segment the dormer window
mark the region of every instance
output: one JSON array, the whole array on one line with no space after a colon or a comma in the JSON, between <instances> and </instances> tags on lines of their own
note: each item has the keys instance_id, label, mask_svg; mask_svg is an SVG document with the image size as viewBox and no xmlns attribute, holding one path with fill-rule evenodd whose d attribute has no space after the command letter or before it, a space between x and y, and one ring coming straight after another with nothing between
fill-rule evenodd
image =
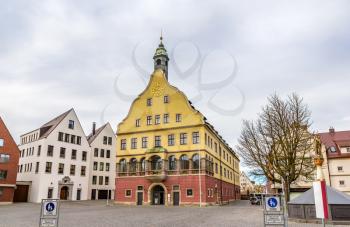
<instances>
[{"instance_id":1,"label":"dormer window","mask_svg":"<svg viewBox=\"0 0 350 227\"><path fill-rule=\"evenodd\" d=\"M153 99L149 98L147 100L147 106L152 106L152 100Z\"/></svg>"},{"instance_id":2,"label":"dormer window","mask_svg":"<svg viewBox=\"0 0 350 227\"><path fill-rule=\"evenodd\" d=\"M329 149L331 153L335 153L336 152L336 148L333 146L332 145Z\"/></svg>"},{"instance_id":3,"label":"dormer window","mask_svg":"<svg viewBox=\"0 0 350 227\"><path fill-rule=\"evenodd\" d=\"M69 120L68 128L70 129L74 129L74 121L73 120Z\"/></svg>"}]
</instances>

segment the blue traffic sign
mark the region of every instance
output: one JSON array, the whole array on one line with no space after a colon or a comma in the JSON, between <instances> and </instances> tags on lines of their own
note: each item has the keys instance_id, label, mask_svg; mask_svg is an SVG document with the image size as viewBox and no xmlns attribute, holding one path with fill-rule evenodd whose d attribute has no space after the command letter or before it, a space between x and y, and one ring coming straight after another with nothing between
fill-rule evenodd
<instances>
[{"instance_id":1,"label":"blue traffic sign","mask_svg":"<svg viewBox=\"0 0 350 227\"><path fill-rule=\"evenodd\" d=\"M278 204L278 202L276 198L269 198L267 202L270 207L272 208L276 208Z\"/></svg>"},{"instance_id":2,"label":"blue traffic sign","mask_svg":"<svg viewBox=\"0 0 350 227\"><path fill-rule=\"evenodd\" d=\"M55 210L55 204L51 202L50 202L48 204L47 202L45 209L47 210L45 211L51 212Z\"/></svg>"}]
</instances>

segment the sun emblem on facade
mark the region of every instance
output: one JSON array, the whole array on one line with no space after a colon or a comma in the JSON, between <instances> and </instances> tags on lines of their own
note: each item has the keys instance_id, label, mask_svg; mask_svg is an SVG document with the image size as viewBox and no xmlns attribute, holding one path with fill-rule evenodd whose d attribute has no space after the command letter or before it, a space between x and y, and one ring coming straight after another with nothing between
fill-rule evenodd
<instances>
[{"instance_id":1,"label":"sun emblem on facade","mask_svg":"<svg viewBox=\"0 0 350 227\"><path fill-rule=\"evenodd\" d=\"M159 97L160 96L163 94L164 88L159 82L156 82L152 88L151 93L152 91L153 96Z\"/></svg>"}]
</instances>

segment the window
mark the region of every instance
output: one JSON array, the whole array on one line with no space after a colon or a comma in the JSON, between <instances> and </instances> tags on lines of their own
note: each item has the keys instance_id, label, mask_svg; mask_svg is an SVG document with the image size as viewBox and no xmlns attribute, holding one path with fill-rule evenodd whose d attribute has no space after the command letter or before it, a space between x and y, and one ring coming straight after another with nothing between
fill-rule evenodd
<instances>
[{"instance_id":1,"label":"window","mask_svg":"<svg viewBox=\"0 0 350 227\"><path fill-rule=\"evenodd\" d=\"M81 166L81 176L86 176L86 166Z\"/></svg>"},{"instance_id":2,"label":"window","mask_svg":"<svg viewBox=\"0 0 350 227\"><path fill-rule=\"evenodd\" d=\"M198 144L199 142L199 132L193 132L192 135L192 140L193 144Z\"/></svg>"},{"instance_id":3,"label":"window","mask_svg":"<svg viewBox=\"0 0 350 227\"><path fill-rule=\"evenodd\" d=\"M146 137L142 137L142 148L147 148L148 144L147 145L148 142L148 138Z\"/></svg>"},{"instance_id":4,"label":"window","mask_svg":"<svg viewBox=\"0 0 350 227\"><path fill-rule=\"evenodd\" d=\"M94 157L98 157L98 148L94 148Z\"/></svg>"},{"instance_id":5,"label":"window","mask_svg":"<svg viewBox=\"0 0 350 227\"><path fill-rule=\"evenodd\" d=\"M151 170L161 170L162 168L162 160L160 156L156 155L155 155L151 157Z\"/></svg>"},{"instance_id":6,"label":"window","mask_svg":"<svg viewBox=\"0 0 350 227\"><path fill-rule=\"evenodd\" d=\"M75 165L70 165L70 175L75 175Z\"/></svg>"},{"instance_id":7,"label":"window","mask_svg":"<svg viewBox=\"0 0 350 227\"><path fill-rule=\"evenodd\" d=\"M125 189L125 197L131 197L132 190L131 189L127 189L126 191Z\"/></svg>"},{"instance_id":8,"label":"window","mask_svg":"<svg viewBox=\"0 0 350 227\"><path fill-rule=\"evenodd\" d=\"M110 158L110 150L106 150L106 158Z\"/></svg>"},{"instance_id":9,"label":"window","mask_svg":"<svg viewBox=\"0 0 350 227\"><path fill-rule=\"evenodd\" d=\"M39 171L39 162L36 162L35 173L38 173Z\"/></svg>"},{"instance_id":10,"label":"window","mask_svg":"<svg viewBox=\"0 0 350 227\"><path fill-rule=\"evenodd\" d=\"M181 122L182 120L182 115L180 114L176 114L176 122Z\"/></svg>"},{"instance_id":11,"label":"window","mask_svg":"<svg viewBox=\"0 0 350 227\"><path fill-rule=\"evenodd\" d=\"M328 149L332 152L330 153L335 153L337 151L335 147L333 146L332 146Z\"/></svg>"},{"instance_id":12,"label":"window","mask_svg":"<svg viewBox=\"0 0 350 227\"><path fill-rule=\"evenodd\" d=\"M81 145L81 137L79 136L77 136L77 144L80 145Z\"/></svg>"},{"instance_id":13,"label":"window","mask_svg":"<svg viewBox=\"0 0 350 227\"><path fill-rule=\"evenodd\" d=\"M0 163L5 163L9 162L10 158L10 155L8 154L0 154Z\"/></svg>"},{"instance_id":14,"label":"window","mask_svg":"<svg viewBox=\"0 0 350 227\"><path fill-rule=\"evenodd\" d=\"M218 165L219 164L215 163L215 173L218 174Z\"/></svg>"},{"instance_id":15,"label":"window","mask_svg":"<svg viewBox=\"0 0 350 227\"><path fill-rule=\"evenodd\" d=\"M103 139L103 144L107 145L108 141L107 136L104 136Z\"/></svg>"},{"instance_id":16,"label":"window","mask_svg":"<svg viewBox=\"0 0 350 227\"><path fill-rule=\"evenodd\" d=\"M137 186L137 190L142 191L143 190L143 186Z\"/></svg>"},{"instance_id":17,"label":"window","mask_svg":"<svg viewBox=\"0 0 350 227\"><path fill-rule=\"evenodd\" d=\"M74 129L74 121L73 120L69 120L68 127L70 129Z\"/></svg>"},{"instance_id":18,"label":"window","mask_svg":"<svg viewBox=\"0 0 350 227\"><path fill-rule=\"evenodd\" d=\"M46 162L45 174L46 173L51 173L52 167L52 162Z\"/></svg>"},{"instance_id":19,"label":"window","mask_svg":"<svg viewBox=\"0 0 350 227\"><path fill-rule=\"evenodd\" d=\"M140 165L140 171L143 172L145 171L146 163L145 158L141 158Z\"/></svg>"},{"instance_id":20,"label":"window","mask_svg":"<svg viewBox=\"0 0 350 227\"><path fill-rule=\"evenodd\" d=\"M103 185L103 176L99 176L99 185Z\"/></svg>"},{"instance_id":21,"label":"window","mask_svg":"<svg viewBox=\"0 0 350 227\"><path fill-rule=\"evenodd\" d=\"M186 196L189 197L193 197L193 190L191 189L186 189Z\"/></svg>"},{"instance_id":22,"label":"window","mask_svg":"<svg viewBox=\"0 0 350 227\"><path fill-rule=\"evenodd\" d=\"M160 123L160 115L155 115L155 125L161 124Z\"/></svg>"},{"instance_id":23,"label":"window","mask_svg":"<svg viewBox=\"0 0 350 227\"><path fill-rule=\"evenodd\" d=\"M349 154L350 152L350 147L346 147L346 150Z\"/></svg>"},{"instance_id":24,"label":"window","mask_svg":"<svg viewBox=\"0 0 350 227\"><path fill-rule=\"evenodd\" d=\"M106 169L105 169L107 172L110 171L110 163L106 163Z\"/></svg>"},{"instance_id":25,"label":"window","mask_svg":"<svg viewBox=\"0 0 350 227\"><path fill-rule=\"evenodd\" d=\"M199 155L198 154L194 154L192 157L193 167L191 168L195 169L199 169L199 163L200 165L199 161L200 163Z\"/></svg>"},{"instance_id":26,"label":"window","mask_svg":"<svg viewBox=\"0 0 350 227\"><path fill-rule=\"evenodd\" d=\"M8 178L7 177L7 170L0 170L0 180Z\"/></svg>"},{"instance_id":27,"label":"window","mask_svg":"<svg viewBox=\"0 0 350 227\"><path fill-rule=\"evenodd\" d=\"M126 164L126 160L125 159L121 159L123 160L120 160L119 167L119 172L123 172L122 173L126 172L127 168Z\"/></svg>"},{"instance_id":28,"label":"window","mask_svg":"<svg viewBox=\"0 0 350 227\"><path fill-rule=\"evenodd\" d=\"M121 150L126 150L126 139L121 139Z\"/></svg>"},{"instance_id":29,"label":"window","mask_svg":"<svg viewBox=\"0 0 350 227\"><path fill-rule=\"evenodd\" d=\"M48 188L48 197L47 195L48 199L51 199L53 196L53 188Z\"/></svg>"},{"instance_id":30,"label":"window","mask_svg":"<svg viewBox=\"0 0 350 227\"><path fill-rule=\"evenodd\" d=\"M112 137L108 137L108 145L112 145Z\"/></svg>"},{"instance_id":31,"label":"window","mask_svg":"<svg viewBox=\"0 0 350 227\"><path fill-rule=\"evenodd\" d=\"M48 145L47 156L52 157L53 156L53 152L54 148L52 145Z\"/></svg>"},{"instance_id":32,"label":"window","mask_svg":"<svg viewBox=\"0 0 350 227\"><path fill-rule=\"evenodd\" d=\"M97 181L97 176L93 176L92 179L92 184L95 185L96 185Z\"/></svg>"},{"instance_id":33,"label":"window","mask_svg":"<svg viewBox=\"0 0 350 227\"><path fill-rule=\"evenodd\" d=\"M137 138L131 138L131 149L136 149L137 147Z\"/></svg>"},{"instance_id":34,"label":"window","mask_svg":"<svg viewBox=\"0 0 350 227\"><path fill-rule=\"evenodd\" d=\"M69 142L69 134L65 134L65 142Z\"/></svg>"},{"instance_id":35,"label":"window","mask_svg":"<svg viewBox=\"0 0 350 227\"><path fill-rule=\"evenodd\" d=\"M65 158L66 148L62 147L60 149L60 158Z\"/></svg>"},{"instance_id":36,"label":"window","mask_svg":"<svg viewBox=\"0 0 350 227\"><path fill-rule=\"evenodd\" d=\"M187 133L180 133L180 145L184 145L187 144Z\"/></svg>"},{"instance_id":37,"label":"window","mask_svg":"<svg viewBox=\"0 0 350 227\"><path fill-rule=\"evenodd\" d=\"M175 142L175 138L174 134L170 134L169 136L168 134L168 146L174 146Z\"/></svg>"},{"instance_id":38,"label":"window","mask_svg":"<svg viewBox=\"0 0 350 227\"><path fill-rule=\"evenodd\" d=\"M88 152L84 151L82 153L82 161L86 161L87 159L87 153Z\"/></svg>"},{"instance_id":39,"label":"window","mask_svg":"<svg viewBox=\"0 0 350 227\"><path fill-rule=\"evenodd\" d=\"M155 142L154 140L155 147L160 147L161 145L161 136L155 136Z\"/></svg>"},{"instance_id":40,"label":"window","mask_svg":"<svg viewBox=\"0 0 350 227\"><path fill-rule=\"evenodd\" d=\"M64 136L63 132L59 132L58 135L58 141L63 141L63 136Z\"/></svg>"},{"instance_id":41,"label":"window","mask_svg":"<svg viewBox=\"0 0 350 227\"><path fill-rule=\"evenodd\" d=\"M104 169L104 163L102 162L100 162L100 169L98 170L103 171Z\"/></svg>"},{"instance_id":42,"label":"window","mask_svg":"<svg viewBox=\"0 0 350 227\"><path fill-rule=\"evenodd\" d=\"M64 174L64 164L63 163L59 163L58 172L58 174Z\"/></svg>"},{"instance_id":43,"label":"window","mask_svg":"<svg viewBox=\"0 0 350 227\"><path fill-rule=\"evenodd\" d=\"M93 170L95 170L95 172L98 168L98 162L94 162L93 165Z\"/></svg>"},{"instance_id":44,"label":"window","mask_svg":"<svg viewBox=\"0 0 350 227\"><path fill-rule=\"evenodd\" d=\"M101 149L100 152L100 157L102 157L103 159L104 155L104 149Z\"/></svg>"},{"instance_id":45,"label":"window","mask_svg":"<svg viewBox=\"0 0 350 227\"><path fill-rule=\"evenodd\" d=\"M132 158L131 160L130 158L129 165L129 172L135 174L136 172L137 161L136 158Z\"/></svg>"},{"instance_id":46,"label":"window","mask_svg":"<svg viewBox=\"0 0 350 227\"><path fill-rule=\"evenodd\" d=\"M169 123L169 114L164 114L163 117L163 122L164 124Z\"/></svg>"},{"instance_id":47,"label":"window","mask_svg":"<svg viewBox=\"0 0 350 227\"><path fill-rule=\"evenodd\" d=\"M105 176L105 185L109 185L109 177L107 176Z\"/></svg>"},{"instance_id":48,"label":"window","mask_svg":"<svg viewBox=\"0 0 350 227\"><path fill-rule=\"evenodd\" d=\"M168 160L169 162L169 170L176 170L176 160L175 156L171 155L173 156L170 156Z\"/></svg>"},{"instance_id":49,"label":"window","mask_svg":"<svg viewBox=\"0 0 350 227\"><path fill-rule=\"evenodd\" d=\"M164 103L169 103L169 96L167 95L165 95L163 99Z\"/></svg>"},{"instance_id":50,"label":"window","mask_svg":"<svg viewBox=\"0 0 350 227\"><path fill-rule=\"evenodd\" d=\"M341 166L339 166L337 167L339 172L342 172L343 171L343 167Z\"/></svg>"},{"instance_id":51,"label":"window","mask_svg":"<svg viewBox=\"0 0 350 227\"><path fill-rule=\"evenodd\" d=\"M340 180L339 183L340 186L345 186L345 181L344 180Z\"/></svg>"},{"instance_id":52,"label":"window","mask_svg":"<svg viewBox=\"0 0 350 227\"><path fill-rule=\"evenodd\" d=\"M149 98L147 100L147 106L152 106L152 100L153 99Z\"/></svg>"},{"instance_id":53,"label":"window","mask_svg":"<svg viewBox=\"0 0 350 227\"><path fill-rule=\"evenodd\" d=\"M75 137L75 135L71 135L71 143L74 144L75 144L76 135Z\"/></svg>"},{"instance_id":54,"label":"window","mask_svg":"<svg viewBox=\"0 0 350 227\"><path fill-rule=\"evenodd\" d=\"M4 145L4 139L0 138L0 147L3 147Z\"/></svg>"},{"instance_id":55,"label":"window","mask_svg":"<svg viewBox=\"0 0 350 227\"><path fill-rule=\"evenodd\" d=\"M180 186L178 185L173 185L173 187L172 187L174 191L176 190L180 190Z\"/></svg>"},{"instance_id":56,"label":"window","mask_svg":"<svg viewBox=\"0 0 350 227\"><path fill-rule=\"evenodd\" d=\"M39 145L38 148L37 156L40 156L41 150L41 145Z\"/></svg>"},{"instance_id":57,"label":"window","mask_svg":"<svg viewBox=\"0 0 350 227\"><path fill-rule=\"evenodd\" d=\"M77 152L77 150L73 149L72 148L71 158L72 160L76 160Z\"/></svg>"},{"instance_id":58,"label":"window","mask_svg":"<svg viewBox=\"0 0 350 227\"><path fill-rule=\"evenodd\" d=\"M180 158L180 167L182 170L186 170L189 169L189 160L187 156L188 155L182 155Z\"/></svg>"},{"instance_id":59,"label":"window","mask_svg":"<svg viewBox=\"0 0 350 227\"><path fill-rule=\"evenodd\" d=\"M147 123L146 121L147 125L151 125L152 123L152 116L147 116Z\"/></svg>"},{"instance_id":60,"label":"window","mask_svg":"<svg viewBox=\"0 0 350 227\"><path fill-rule=\"evenodd\" d=\"M136 119L135 125L136 127L140 127L140 119Z\"/></svg>"}]
</instances>

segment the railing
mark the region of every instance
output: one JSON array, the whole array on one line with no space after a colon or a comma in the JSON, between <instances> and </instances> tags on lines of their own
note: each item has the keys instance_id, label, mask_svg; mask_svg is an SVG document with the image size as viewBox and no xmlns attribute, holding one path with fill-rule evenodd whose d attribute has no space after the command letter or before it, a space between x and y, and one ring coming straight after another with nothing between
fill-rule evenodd
<instances>
[{"instance_id":1,"label":"railing","mask_svg":"<svg viewBox=\"0 0 350 227\"><path fill-rule=\"evenodd\" d=\"M169 170L170 166L168 162L164 161L159 167L154 169L150 162L146 161L145 165L141 165L141 163L137 163L136 168L128 162L125 166L121 166L118 162L117 167L116 175L120 177L131 176L150 176L163 175L161 176L168 175L175 175L198 174L205 174L210 176L214 176L214 167L213 163L212 163L207 160L202 159L201 169L197 168L191 168L192 164L189 165L189 168L182 168L178 161L175 166L173 164L172 167L176 169Z\"/></svg>"}]
</instances>

